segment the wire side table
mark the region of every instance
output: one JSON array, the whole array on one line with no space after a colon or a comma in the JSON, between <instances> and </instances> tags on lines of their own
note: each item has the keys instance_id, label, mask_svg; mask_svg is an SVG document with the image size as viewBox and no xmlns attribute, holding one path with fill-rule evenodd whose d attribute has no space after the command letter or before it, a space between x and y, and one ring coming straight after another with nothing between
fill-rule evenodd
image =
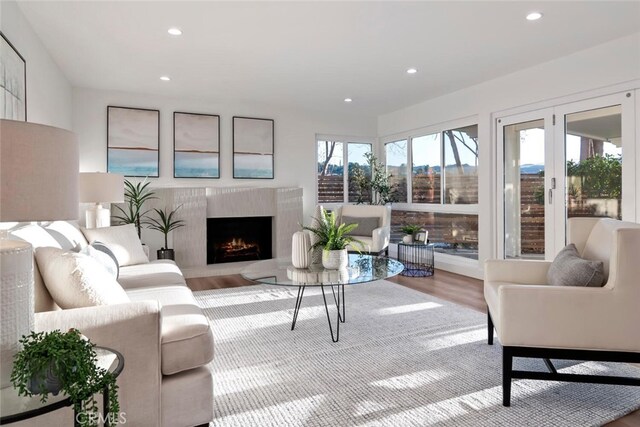
<instances>
[{"instance_id":1,"label":"wire side table","mask_svg":"<svg viewBox=\"0 0 640 427\"><path fill-rule=\"evenodd\" d=\"M398 242L398 261L405 265L405 269L400 274L404 276L415 277L428 277L434 274L434 244L425 244L421 242L417 243L410 243Z\"/></svg>"}]
</instances>

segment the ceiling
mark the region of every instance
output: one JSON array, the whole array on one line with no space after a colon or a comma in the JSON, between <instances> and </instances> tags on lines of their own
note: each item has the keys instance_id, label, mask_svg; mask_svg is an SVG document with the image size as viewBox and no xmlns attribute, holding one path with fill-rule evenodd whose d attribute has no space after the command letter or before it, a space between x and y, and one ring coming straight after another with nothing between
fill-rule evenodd
<instances>
[{"instance_id":1,"label":"ceiling","mask_svg":"<svg viewBox=\"0 0 640 427\"><path fill-rule=\"evenodd\" d=\"M92 1L19 1L20 8L73 86L211 100L215 102L254 103L289 108L369 115L379 115L639 31L640 2L591 1L427 2L388 1L384 2L210 2L166 1L162 2ZM545 14L540 21L527 21L524 16L534 9ZM167 29L173 25L183 30L181 37L168 36ZM418 68L418 73L409 76L405 70L410 67ZM161 75L171 76L171 82L159 81ZM348 104L342 101L348 97L354 100Z\"/></svg>"}]
</instances>

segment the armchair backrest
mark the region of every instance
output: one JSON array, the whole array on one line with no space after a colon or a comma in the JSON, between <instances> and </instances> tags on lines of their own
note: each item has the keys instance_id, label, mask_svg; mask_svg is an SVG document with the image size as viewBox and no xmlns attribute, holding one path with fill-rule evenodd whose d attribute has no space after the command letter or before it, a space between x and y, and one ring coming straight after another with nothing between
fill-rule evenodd
<instances>
[{"instance_id":1,"label":"armchair backrest","mask_svg":"<svg viewBox=\"0 0 640 427\"><path fill-rule=\"evenodd\" d=\"M602 261L604 266L605 280L609 278L610 267L614 267L614 257L618 257L617 250L621 242L617 242L615 237L619 229L623 234L626 229L631 229L631 233L640 236L640 224L607 218L570 218L568 221L568 241L575 244L581 256L589 260ZM640 252L640 247L635 248L626 248L636 253ZM616 263L615 268L625 268L631 266L621 266L616 259ZM640 264L635 267L640 276ZM633 241L625 238L625 242L630 243Z\"/></svg>"},{"instance_id":2,"label":"armchair backrest","mask_svg":"<svg viewBox=\"0 0 640 427\"><path fill-rule=\"evenodd\" d=\"M390 227L391 221L391 210L390 206L382 205L357 205L345 204L336 210L339 222L344 214L344 216L360 217L376 217L380 218L380 227Z\"/></svg>"}]
</instances>

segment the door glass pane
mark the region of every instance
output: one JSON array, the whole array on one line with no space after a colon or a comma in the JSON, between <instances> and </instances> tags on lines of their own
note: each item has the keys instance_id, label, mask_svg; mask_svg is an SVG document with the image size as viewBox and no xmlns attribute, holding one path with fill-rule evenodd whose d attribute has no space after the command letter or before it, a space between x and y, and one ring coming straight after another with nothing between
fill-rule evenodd
<instances>
[{"instance_id":1,"label":"door glass pane","mask_svg":"<svg viewBox=\"0 0 640 427\"><path fill-rule=\"evenodd\" d=\"M332 141L318 141L317 146L317 166L318 188L318 203L344 203L343 156L343 143Z\"/></svg>"},{"instance_id":2,"label":"door glass pane","mask_svg":"<svg viewBox=\"0 0 640 427\"><path fill-rule=\"evenodd\" d=\"M393 190L392 191L395 196L395 201L406 203L407 201L407 162L408 156L407 147L407 140L403 140L385 144L387 173L391 175L390 182Z\"/></svg>"},{"instance_id":3,"label":"door glass pane","mask_svg":"<svg viewBox=\"0 0 640 427\"><path fill-rule=\"evenodd\" d=\"M456 204L478 204L478 179L477 175L478 159L477 125L471 126L449 130L443 132L445 171L445 186L444 191L445 199L445 203Z\"/></svg>"},{"instance_id":4,"label":"door glass pane","mask_svg":"<svg viewBox=\"0 0 640 427\"><path fill-rule=\"evenodd\" d=\"M545 248L545 185L544 181L545 161L545 143L544 120L526 122L504 126L504 235L505 258L544 258Z\"/></svg>"},{"instance_id":5,"label":"door glass pane","mask_svg":"<svg viewBox=\"0 0 640 427\"><path fill-rule=\"evenodd\" d=\"M348 153L347 153L349 185L349 202L363 203L367 203L371 201L371 194L369 185L371 176L371 169L366 157L366 154L372 153L372 146L368 143L348 143L347 146Z\"/></svg>"},{"instance_id":6,"label":"door glass pane","mask_svg":"<svg viewBox=\"0 0 640 427\"><path fill-rule=\"evenodd\" d=\"M441 203L441 152L440 133L412 138L412 203Z\"/></svg>"},{"instance_id":7,"label":"door glass pane","mask_svg":"<svg viewBox=\"0 0 640 427\"><path fill-rule=\"evenodd\" d=\"M621 220L622 178L621 106L617 105L598 109L569 114L565 116L566 182L566 197L567 217L609 217Z\"/></svg>"}]
</instances>

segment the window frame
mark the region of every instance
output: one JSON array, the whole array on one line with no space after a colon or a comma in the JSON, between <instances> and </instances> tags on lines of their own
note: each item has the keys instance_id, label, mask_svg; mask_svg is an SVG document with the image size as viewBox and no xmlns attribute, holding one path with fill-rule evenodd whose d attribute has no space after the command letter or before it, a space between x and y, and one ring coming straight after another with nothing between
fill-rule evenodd
<instances>
[{"instance_id":1,"label":"window frame","mask_svg":"<svg viewBox=\"0 0 640 427\"><path fill-rule=\"evenodd\" d=\"M316 134L314 150L314 170L315 175L314 179L315 185L315 200L316 204L320 204L331 207L349 203L349 189L348 144L369 144L371 147L371 152L376 155L376 139L372 137L366 137L346 136L322 134ZM343 144L343 202L319 202L318 185L318 175L317 168L318 160L318 143L323 141L338 142Z\"/></svg>"},{"instance_id":2,"label":"window frame","mask_svg":"<svg viewBox=\"0 0 640 427\"><path fill-rule=\"evenodd\" d=\"M445 198L444 193L445 184L444 169L441 173L441 190L440 203L414 203L412 191L413 177L413 139L437 133L442 134L444 131L466 127L475 125L479 127L479 117L474 115L469 117L458 119L424 127L405 132L395 134L380 138L381 150L386 165L387 161L385 144L405 140L407 140L407 203L393 203L394 208L400 210L425 211L426 212L459 214L479 214L479 203L471 204L458 204L444 203ZM445 154L444 145L444 137L440 136L441 151L440 155L441 161L441 168L444 168L444 158ZM478 165L480 165L480 157L478 157ZM479 171L478 172L478 181L480 180Z\"/></svg>"}]
</instances>

